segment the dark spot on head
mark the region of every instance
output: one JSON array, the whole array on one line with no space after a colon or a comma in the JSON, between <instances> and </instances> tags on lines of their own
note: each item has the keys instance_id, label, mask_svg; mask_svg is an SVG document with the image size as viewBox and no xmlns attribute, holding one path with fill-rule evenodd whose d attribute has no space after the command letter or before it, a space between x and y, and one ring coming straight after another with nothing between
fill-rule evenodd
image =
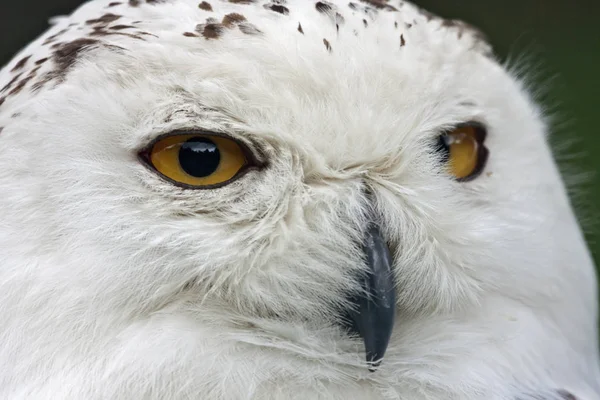
<instances>
[{"instance_id":1,"label":"dark spot on head","mask_svg":"<svg viewBox=\"0 0 600 400\"><path fill-rule=\"evenodd\" d=\"M378 9L388 11L397 11L397 9L391 5L387 4L387 0L359 0L370 5Z\"/></svg>"},{"instance_id":2,"label":"dark spot on head","mask_svg":"<svg viewBox=\"0 0 600 400\"><path fill-rule=\"evenodd\" d=\"M364 19L362 20L365 27L368 27L368 23L366 19Z\"/></svg>"},{"instance_id":3,"label":"dark spot on head","mask_svg":"<svg viewBox=\"0 0 600 400\"><path fill-rule=\"evenodd\" d=\"M108 24L117 20L122 17L120 15L116 15L111 13L108 13L96 19L91 19L86 21L86 24L92 25L99 24Z\"/></svg>"},{"instance_id":4,"label":"dark spot on head","mask_svg":"<svg viewBox=\"0 0 600 400\"><path fill-rule=\"evenodd\" d=\"M442 22L442 26L452 28L456 28L458 31L458 36L460 40L464 33L468 33L472 35L475 40L483 42L488 42L488 38L482 31L470 24L463 21L457 20L445 20Z\"/></svg>"},{"instance_id":5,"label":"dark spot on head","mask_svg":"<svg viewBox=\"0 0 600 400\"><path fill-rule=\"evenodd\" d=\"M184 32L183 35L187 37L198 37L198 35L192 32Z\"/></svg>"},{"instance_id":6,"label":"dark spot on head","mask_svg":"<svg viewBox=\"0 0 600 400\"><path fill-rule=\"evenodd\" d=\"M88 38L79 38L67 43L62 44L53 52L52 59L55 64L55 71L56 75L60 80L64 79L66 75L76 62L81 54L90 48L99 44L99 40Z\"/></svg>"},{"instance_id":7,"label":"dark spot on head","mask_svg":"<svg viewBox=\"0 0 600 400\"><path fill-rule=\"evenodd\" d=\"M328 40L324 38L323 37L323 42L327 50L327 51L331 52L332 50L332 48Z\"/></svg>"},{"instance_id":8,"label":"dark spot on head","mask_svg":"<svg viewBox=\"0 0 600 400\"><path fill-rule=\"evenodd\" d=\"M565 399L563 400L577 400L577 398L572 394L564 390L561 390L557 393Z\"/></svg>"},{"instance_id":9,"label":"dark spot on head","mask_svg":"<svg viewBox=\"0 0 600 400\"><path fill-rule=\"evenodd\" d=\"M298 32L302 33L303 35L304 33L303 29L300 23L299 21L298 25L298 29L297 27Z\"/></svg>"},{"instance_id":10,"label":"dark spot on head","mask_svg":"<svg viewBox=\"0 0 600 400\"><path fill-rule=\"evenodd\" d=\"M124 36L140 40L145 40L144 38L136 34L120 32L110 31L107 30L103 27L95 27L93 31L90 34L90 36L118 36Z\"/></svg>"},{"instance_id":11,"label":"dark spot on head","mask_svg":"<svg viewBox=\"0 0 600 400\"><path fill-rule=\"evenodd\" d=\"M131 29L135 29L135 27L130 25L116 25L111 27L108 29L115 30Z\"/></svg>"},{"instance_id":12,"label":"dark spot on head","mask_svg":"<svg viewBox=\"0 0 600 400\"><path fill-rule=\"evenodd\" d=\"M406 28L409 29L413 26L413 25L409 23L405 23Z\"/></svg>"},{"instance_id":13,"label":"dark spot on head","mask_svg":"<svg viewBox=\"0 0 600 400\"><path fill-rule=\"evenodd\" d=\"M18 74L12 78L12 80L5 85L1 90L0 88L0 93L4 92L12 87L13 84L21 77L23 73L20 73Z\"/></svg>"},{"instance_id":14,"label":"dark spot on head","mask_svg":"<svg viewBox=\"0 0 600 400\"><path fill-rule=\"evenodd\" d=\"M200 28L199 32L207 39L214 39L219 38L222 34L224 30L224 26L220 24L216 23L208 23L210 24L199 25L196 29Z\"/></svg>"},{"instance_id":15,"label":"dark spot on head","mask_svg":"<svg viewBox=\"0 0 600 400\"><path fill-rule=\"evenodd\" d=\"M108 4L107 8L113 7L123 4L119 2L112 2Z\"/></svg>"},{"instance_id":16,"label":"dark spot on head","mask_svg":"<svg viewBox=\"0 0 600 400\"><path fill-rule=\"evenodd\" d=\"M38 66L36 67L32 70L29 72L28 77L34 77L37 73L37 72L41 67L42 66Z\"/></svg>"},{"instance_id":17,"label":"dark spot on head","mask_svg":"<svg viewBox=\"0 0 600 400\"><path fill-rule=\"evenodd\" d=\"M401 47L404 47L406 44L405 38L404 38L403 34L401 34L400 39Z\"/></svg>"},{"instance_id":18,"label":"dark spot on head","mask_svg":"<svg viewBox=\"0 0 600 400\"><path fill-rule=\"evenodd\" d=\"M358 8L357 4L351 2L347 5L353 10L358 10Z\"/></svg>"},{"instance_id":19,"label":"dark spot on head","mask_svg":"<svg viewBox=\"0 0 600 400\"><path fill-rule=\"evenodd\" d=\"M250 35L257 35L262 33L256 26L252 24L247 22L244 22L239 24L239 28L242 33Z\"/></svg>"},{"instance_id":20,"label":"dark spot on head","mask_svg":"<svg viewBox=\"0 0 600 400\"><path fill-rule=\"evenodd\" d=\"M29 56L27 56L19 60L11 70L11 72L15 72L23 68L31 57L31 55Z\"/></svg>"},{"instance_id":21,"label":"dark spot on head","mask_svg":"<svg viewBox=\"0 0 600 400\"><path fill-rule=\"evenodd\" d=\"M246 21L246 18L242 15L238 13L232 13L225 15L223 18L222 23L225 27L230 28L234 26L236 24Z\"/></svg>"},{"instance_id":22,"label":"dark spot on head","mask_svg":"<svg viewBox=\"0 0 600 400\"><path fill-rule=\"evenodd\" d=\"M29 75L20 81L19 81L17 85L9 92L7 96L12 96L17 94L22 91L22 90L27 84L32 78L33 80L34 75Z\"/></svg>"},{"instance_id":23,"label":"dark spot on head","mask_svg":"<svg viewBox=\"0 0 600 400\"><path fill-rule=\"evenodd\" d=\"M398 23L396 20L394 23L394 27L397 28L398 28Z\"/></svg>"},{"instance_id":24,"label":"dark spot on head","mask_svg":"<svg viewBox=\"0 0 600 400\"><path fill-rule=\"evenodd\" d=\"M38 81L33 84L31 90L35 92L36 91L40 90L45 84L52 81L56 79L61 79L56 71L52 71L43 75Z\"/></svg>"},{"instance_id":25,"label":"dark spot on head","mask_svg":"<svg viewBox=\"0 0 600 400\"><path fill-rule=\"evenodd\" d=\"M203 10L208 11L213 11L213 9L210 3L206 2L207 1L202 1L199 5L198 7Z\"/></svg>"},{"instance_id":26,"label":"dark spot on head","mask_svg":"<svg viewBox=\"0 0 600 400\"><path fill-rule=\"evenodd\" d=\"M333 8L332 4L324 1L320 1L315 4L315 6L318 12L325 13L330 12Z\"/></svg>"},{"instance_id":27,"label":"dark spot on head","mask_svg":"<svg viewBox=\"0 0 600 400\"><path fill-rule=\"evenodd\" d=\"M135 33L138 35L143 35L152 36L158 38L158 36L148 32L143 31L139 31Z\"/></svg>"},{"instance_id":28,"label":"dark spot on head","mask_svg":"<svg viewBox=\"0 0 600 400\"><path fill-rule=\"evenodd\" d=\"M265 5L265 8L269 9L275 12L281 13L282 14L287 15L289 14L289 10L287 7L277 4L270 4Z\"/></svg>"},{"instance_id":29,"label":"dark spot on head","mask_svg":"<svg viewBox=\"0 0 600 400\"><path fill-rule=\"evenodd\" d=\"M48 44L52 42L57 38L70 30L66 29L63 29L55 34L50 36L45 40L43 44Z\"/></svg>"}]
</instances>

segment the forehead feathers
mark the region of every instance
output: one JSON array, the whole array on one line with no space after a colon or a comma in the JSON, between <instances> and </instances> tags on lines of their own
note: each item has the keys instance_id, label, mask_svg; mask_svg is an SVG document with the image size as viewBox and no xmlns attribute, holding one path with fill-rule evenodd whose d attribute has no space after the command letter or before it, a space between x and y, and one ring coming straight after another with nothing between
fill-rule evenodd
<instances>
[{"instance_id":1,"label":"forehead feathers","mask_svg":"<svg viewBox=\"0 0 600 400\"><path fill-rule=\"evenodd\" d=\"M492 51L478 30L461 21L442 19L407 2L378 0L332 1L276 0L271 1L237 0L144 0L115 1L95 0L84 5L70 17L57 19L55 25L44 35L24 50L0 72L0 111L9 104L30 97L64 82L82 57L93 58L94 50L99 48L118 53L134 52L146 45L161 43L168 48L180 48L197 53L222 48L245 46L249 52L253 47L272 48L276 56L285 57L284 52L306 50L323 52L334 62L345 62L369 50L406 62L406 58L439 57L441 53L469 52L490 56Z\"/></svg>"}]
</instances>

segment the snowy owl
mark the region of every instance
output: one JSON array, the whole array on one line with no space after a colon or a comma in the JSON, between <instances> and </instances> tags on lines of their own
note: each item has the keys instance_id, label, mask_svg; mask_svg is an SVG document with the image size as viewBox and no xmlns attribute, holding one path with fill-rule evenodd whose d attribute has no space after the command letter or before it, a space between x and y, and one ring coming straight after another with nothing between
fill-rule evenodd
<instances>
[{"instance_id":1,"label":"snowy owl","mask_svg":"<svg viewBox=\"0 0 600 400\"><path fill-rule=\"evenodd\" d=\"M0 74L0 399L132 400L347 399L600 400L597 334L597 297L594 267L546 140L546 120L521 82L499 64L483 34L464 22L443 19L407 2L395 0L91 0L68 17L54 18L50 30L22 51Z\"/></svg>"}]
</instances>

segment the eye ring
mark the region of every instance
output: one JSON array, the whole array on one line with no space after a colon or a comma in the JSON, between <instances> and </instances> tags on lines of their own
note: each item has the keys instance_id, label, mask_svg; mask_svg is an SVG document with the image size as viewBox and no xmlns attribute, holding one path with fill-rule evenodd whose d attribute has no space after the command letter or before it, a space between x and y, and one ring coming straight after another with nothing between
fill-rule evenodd
<instances>
[{"instance_id":1,"label":"eye ring","mask_svg":"<svg viewBox=\"0 0 600 400\"><path fill-rule=\"evenodd\" d=\"M218 132L214 132L201 130L177 130L159 136L138 153L138 158L145 167L163 179L174 185L185 189L196 190L204 190L221 188L239 179L251 170L255 170L262 166L254 154L245 143L235 139L229 135ZM191 138L209 139L205 141L211 143L221 150L220 144L227 143L230 148L235 148L234 152L236 157L244 159L242 161L237 160L239 168L232 172L230 171L223 175L226 179L221 179L215 182L199 183L189 183L190 177L182 167L180 163L181 159L179 148L185 143L189 142ZM161 148L166 148L171 154L166 157L167 164L171 164L170 166L179 170L175 175L166 171L161 165L157 165L155 148L167 141L171 142ZM185 180L177 179L181 177L180 173L188 175Z\"/></svg>"},{"instance_id":2,"label":"eye ring","mask_svg":"<svg viewBox=\"0 0 600 400\"><path fill-rule=\"evenodd\" d=\"M486 126L478 122L473 121L460 124L438 136L437 152L441 154L441 161L448 165L449 172L459 182L466 182L471 181L479 177L485 168L489 157L489 151L484 143L487 136L487 131Z\"/></svg>"}]
</instances>

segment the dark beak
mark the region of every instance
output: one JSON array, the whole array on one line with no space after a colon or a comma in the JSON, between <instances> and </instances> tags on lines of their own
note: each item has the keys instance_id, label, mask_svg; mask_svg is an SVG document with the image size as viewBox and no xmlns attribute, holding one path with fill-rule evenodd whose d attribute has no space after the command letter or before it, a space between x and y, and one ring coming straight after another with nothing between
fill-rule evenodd
<instances>
[{"instance_id":1,"label":"dark beak","mask_svg":"<svg viewBox=\"0 0 600 400\"><path fill-rule=\"evenodd\" d=\"M362 292L355 296L352 300L353 309L349 310L350 331L361 336L364 342L367 362L372 373L380 364L388 346L394 324L396 299L392 267L392 258L389 248L382 236L379 227L372 225L367 231L364 244L367 266L366 274L360 277Z\"/></svg>"}]
</instances>

